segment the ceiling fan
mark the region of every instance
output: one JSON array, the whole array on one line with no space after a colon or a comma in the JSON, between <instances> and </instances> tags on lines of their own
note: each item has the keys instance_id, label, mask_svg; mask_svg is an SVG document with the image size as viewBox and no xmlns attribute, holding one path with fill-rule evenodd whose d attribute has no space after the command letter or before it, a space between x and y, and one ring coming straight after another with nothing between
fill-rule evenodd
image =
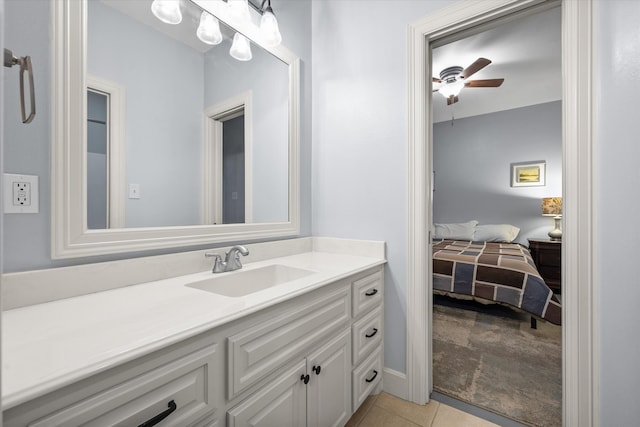
<instances>
[{"instance_id":1,"label":"ceiling fan","mask_svg":"<svg viewBox=\"0 0 640 427\"><path fill-rule=\"evenodd\" d=\"M447 67L440 72L440 78L433 78L433 83L443 83L438 89L434 89L433 92L440 92L447 100L448 105L458 102L458 95L463 87L499 87L503 82L504 78L477 80L465 80L491 63L489 59L483 58L479 58L465 69L459 66Z\"/></svg>"}]
</instances>

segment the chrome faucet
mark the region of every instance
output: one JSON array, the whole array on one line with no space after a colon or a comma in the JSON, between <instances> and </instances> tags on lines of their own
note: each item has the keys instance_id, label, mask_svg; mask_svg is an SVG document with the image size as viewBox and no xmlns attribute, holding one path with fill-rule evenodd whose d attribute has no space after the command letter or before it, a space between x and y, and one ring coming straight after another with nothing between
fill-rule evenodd
<instances>
[{"instance_id":1,"label":"chrome faucet","mask_svg":"<svg viewBox=\"0 0 640 427\"><path fill-rule=\"evenodd\" d=\"M236 245L231 248L225 255L225 259L223 262L221 255L214 253L205 253L205 257L214 257L214 264L212 269L212 273L217 273L233 271L242 268L240 257L240 255L246 256L249 255L249 251L244 246Z\"/></svg>"}]
</instances>

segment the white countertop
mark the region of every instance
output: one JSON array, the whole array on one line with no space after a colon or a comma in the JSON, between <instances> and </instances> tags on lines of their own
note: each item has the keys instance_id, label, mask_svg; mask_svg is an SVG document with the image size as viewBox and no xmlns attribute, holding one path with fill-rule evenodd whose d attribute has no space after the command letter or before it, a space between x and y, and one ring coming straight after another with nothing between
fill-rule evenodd
<instances>
[{"instance_id":1,"label":"white countertop","mask_svg":"<svg viewBox=\"0 0 640 427\"><path fill-rule=\"evenodd\" d=\"M185 286L188 283L212 277L212 273L208 271L167 279L5 311L2 320L2 399L3 409L7 409L92 375L260 310L385 262L380 258L320 252L307 252L294 255L246 264L242 271L273 264L278 264L315 271L311 275L242 297L232 298Z\"/></svg>"}]
</instances>

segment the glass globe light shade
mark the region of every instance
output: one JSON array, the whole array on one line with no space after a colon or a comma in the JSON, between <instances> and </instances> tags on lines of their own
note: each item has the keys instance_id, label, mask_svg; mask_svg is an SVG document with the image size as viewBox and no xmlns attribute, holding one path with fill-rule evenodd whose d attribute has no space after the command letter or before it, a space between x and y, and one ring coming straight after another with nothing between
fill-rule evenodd
<instances>
[{"instance_id":1,"label":"glass globe light shade","mask_svg":"<svg viewBox=\"0 0 640 427\"><path fill-rule=\"evenodd\" d=\"M160 20L168 24L174 25L179 24L182 20L182 14L180 9L179 0L153 0L151 6L151 10L154 15Z\"/></svg>"},{"instance_id":2,"label":"glass globe light shade","mask_svg":"<svg viewBox=\"0 0 640 427\"><path fill-rule=\"evenodd\" d=\"M262 34L265 45L271 47L279 45L281 43L282 39L279 29L278 23L276 18L272 11L271 12L269 7L262 16L260 24L260 33Z\"/></svg>"},{"instance_id":3,"label":"glass globe light shade","mask_svg":"<svg viewBox=\"0 0 640 427\"><path fill-rule=\"evenodd\" d=\"M229 52L232 57L240 61L248 61L252 59L252 53L250 47L250 43L248 39L240 33L236 33L234 36L233 42Z\"/></svg>"},{"instance_id":4,"label":"glass globe light shade","mask_svg":"<svg viewBox=\"0 0 640 427\"><path fill-rule=\"evenodd\" d=\"M220 30L219 21L213 16L207 12L203 11L201 15L199 25L196 32L198 38L203 42L210 45L216 45L222 42L222 35Z\"/></svg>"},{"instance_id":5,"label":"glass globe light shade","mask_svg":"<svg viewBox=\"0 0 640 427\"><path fill-rule=\"evenodd\" d=\"M465 85L463 80L458 80L451 83L445 83L439 88L438 92L444 96L445 98L449 98L451 96L457 96Z\"/></svg>"},{"instance_id":6,"label":"glass globe light shade","mask_svg":"<svg viewBox=\"0 0 640 427\"><path fill-rule=\"evenodd\" d=\"M251 22L251 18L248 4L248 0L228 0L227 3L231 17L234 20L238 22Z\"/></svg>"}]
</instances>

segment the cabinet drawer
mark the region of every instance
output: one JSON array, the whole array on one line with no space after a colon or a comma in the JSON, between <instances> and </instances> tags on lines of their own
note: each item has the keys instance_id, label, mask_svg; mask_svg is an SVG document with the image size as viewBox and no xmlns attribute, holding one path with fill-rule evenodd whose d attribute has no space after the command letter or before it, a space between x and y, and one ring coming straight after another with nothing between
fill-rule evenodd
<instances>
[{"instance_id":1,"label":"cabinet drawer","mask_svg":"<svg viewBox=\"0 0 640 427\"><path fill-rule=\"evenodd\" d=\"M355 412L369 395L380 381L382 377L382 346L380 346L355 369L352 375L353 388L353 400L352 398L353 411Z\"/></svg>"},{"instance_id":2,"label":"cabinet drawer","mask_svg":"<svg viewBox=\"0 0 640 427\"><path fill-rule=\"evenodd\" d=\"M51 427L56 426L67 427L80 425L90 427L107 426L136 426L171 408L175 403L175 409L164 420L162 425L180 427L190 425L207 414L215 410L214 403L216 390L211 378L217 356L217 345L212 345L156 368L92 395L87 391L87 398L79 401L43 416L34 415L39 417L31 422L8 422L7 425L27 425L31 427Z\"/></svg>"},{"instance_id":3,"label":"cabinet drawer","mask_svg":"<svg viewBox=\"0 0 640 427\"><path fill-rule=\"evenodd\" d=\"M382 307L378 307L353 324L352 328L353 342L353 364L356 365L361 361L374 349L381 343L383 334L382 311Z\"/></svg>"},{"instance_id":4,"label":"cabinet drawer","mask_svg":"<svg viewBox=\"0 0 640 427\"><path fill-rule=\"evenodd\" d=\"M561 263L561 252L558 250L543 250L538 251L538 262L542 265L546 265L551 266L560 267Z\"/></svg>"},{"instance_id":5,"label":"cabinet drawer","mask_svg":"<svg viewBox=\"0 0 640 427\"><path fill-rule=\"evenodd\" d=\"M361 278L353 282L353 316L357 317L361 314L382 303L384 290L383 287L383 274L382 270L376 270L376 271Z\"/></svg>"},{"instance_id":6,"label":"cabinet drawer","mask_svg":"<svg viewBox=\"0 0 640 427\"><path fill-rule=\"evenodd\" d=\"M301 355L325 336L345 326L350 318L350 286L346 283L332 292L300 304L294 309L274 316L228 338L228 399L232 399L240 393L295 357Z\"/></svg>"}]
</instances>

